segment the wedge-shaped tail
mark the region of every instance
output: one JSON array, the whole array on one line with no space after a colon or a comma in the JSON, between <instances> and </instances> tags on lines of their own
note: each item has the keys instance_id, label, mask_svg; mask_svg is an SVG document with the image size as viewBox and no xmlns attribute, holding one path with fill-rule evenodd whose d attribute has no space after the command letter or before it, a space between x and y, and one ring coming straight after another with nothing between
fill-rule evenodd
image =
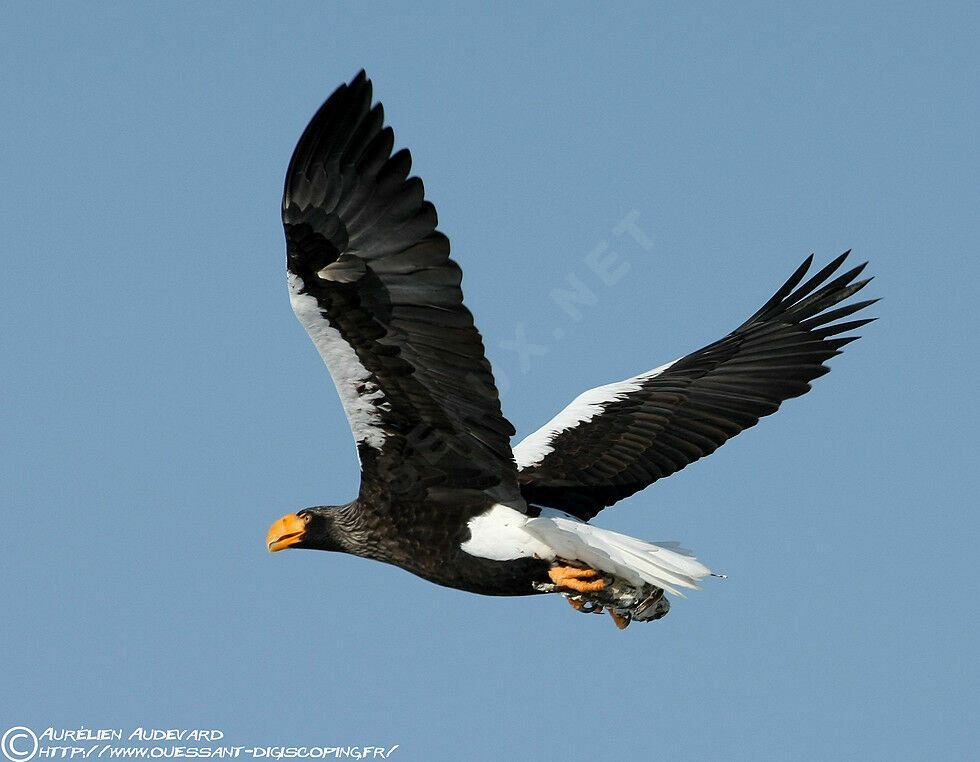
<instances>
[{"instance_id":1,"label":"wedge-shaped tail","mask_svg":"<svg viewBox=\"0 0 980 762\"><path fill-rule=\"evenodd\" d=\"M588 524L569 516L555 515L544 515L528 520L524 527L526 531L551 548L559 559L585 564L596 570L608 573L638 586L649 584L677 595L683 595L679 588L698 589L697 581L711 574L710 570L693 557L619 533Z\"/></svg>"}]
</instances>

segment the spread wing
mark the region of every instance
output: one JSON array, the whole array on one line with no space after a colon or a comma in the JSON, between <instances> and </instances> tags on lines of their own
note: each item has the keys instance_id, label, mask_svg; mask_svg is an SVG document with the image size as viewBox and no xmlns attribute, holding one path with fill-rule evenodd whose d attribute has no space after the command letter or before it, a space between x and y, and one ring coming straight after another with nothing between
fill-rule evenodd
<instances>
[{"instance_id":1,"label":"spread wing","mask_svg":"<svg viewBox=\"0 0 980 762\"><path fill-rule=\"evenodd\" d=\"M287 248L287 269L292 306L330 370L355 438L362 467L362 492L368 482L375 488L420 486L475 489L516 496L516 470L509 445L514 429L501 413L499 399L480 335L462 301L460 267L449 258L449 240L436 229L437 215L418 178L408 176L412 159L406 149L392 155L393 131L383 125L382 104L371 105L372 89L362 70L349 84L339 87L313 117L295 149L287 172L282 208Z\"/></svg>"},{"instance_id":2,"label":"spread wing","mask_svg":"<svg viewBox=\"0 0 980 762\"><path fill-rule=\"evenodd\" d=\"M811 381L830 370L823 364L858 336L839 336L872 320L841 321L877 300L870 300L834 307L861 289L871 279L856 281L864 264L830 280L847 257L847 251L800 286L812 261L812 254L761 309L726 337L671 363L625 381L593 389L581 395L551 421L514 447L522 494L529 503L558 508L587 520L603 509L708 454L763 417L776 411L782 401L808 392Z\"/></svg>"}]
</instances>

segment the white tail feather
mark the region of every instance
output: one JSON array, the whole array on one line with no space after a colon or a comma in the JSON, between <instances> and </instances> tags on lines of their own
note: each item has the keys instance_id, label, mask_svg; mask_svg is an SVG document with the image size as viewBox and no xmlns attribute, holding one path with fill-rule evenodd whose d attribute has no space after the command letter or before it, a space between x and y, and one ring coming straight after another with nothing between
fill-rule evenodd
<instances>
[{"instance_id":1,"label":"white tail feather","mask_svg":"<svg viewBox=\"0 0 980 762\"><path fill-rule=\"evenodd\" d=\"M710 570L694 558L632 537L588 524L566 515L543 515L529 519L524 526L525 530L552 548L558 557L568 561L579 561L597 570L621 577L634 584L649 583L676 595L683 596L678 587L698 589L697 581L711 574Z\"/></svg>"}]
</instances>

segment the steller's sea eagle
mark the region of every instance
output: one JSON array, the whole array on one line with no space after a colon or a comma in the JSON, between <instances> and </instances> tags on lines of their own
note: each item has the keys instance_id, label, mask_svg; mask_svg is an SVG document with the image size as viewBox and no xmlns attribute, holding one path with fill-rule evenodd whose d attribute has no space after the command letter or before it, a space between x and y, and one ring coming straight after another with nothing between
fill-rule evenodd
<instances>
[{"instance_id":1,"label":"steller's sea eagle","mask_svg":"<svg viewBox=\"0 0 980 762\"><path fill-rule=\"evenodd\" d=\"M662 617L670 607L663 593L679 594L712 572L681 549L659 546L588 524L599 511L698 460L779 407L781 401L807 393L810 381L829 371L824 363L857 336L842 336L870 319L844 320L875 300L844 303L870 280L858 280L864 264L838 274L847 252L804 281L812 261L812 254L756 313L725 337L686 356L629 379L589 390L512 449L513 425L504 417L480 335L462 302L461 273L418 177L410 177L410 151L392 153L393 135L363 71L332 94L308 124L289 162L282 205L291 304L331 373L354 436L362 473L358 498L344 505L311 507L275 521L267 534L267 549L302 548L339 551L394 564L435 583L486 595L562 594L581 612L609 611L618 626Z\"/></svg>"}]
</instances>

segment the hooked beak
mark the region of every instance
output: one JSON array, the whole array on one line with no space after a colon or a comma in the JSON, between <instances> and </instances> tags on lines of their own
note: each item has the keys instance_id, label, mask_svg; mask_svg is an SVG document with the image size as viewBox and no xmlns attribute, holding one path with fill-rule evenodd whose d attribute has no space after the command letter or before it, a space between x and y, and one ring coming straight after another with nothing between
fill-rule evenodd
<instances>
[{"instance_id":1,"label":"hooked beak","mask_svg":"<svg viewBox=\"0 0 980 762\"><path fill-rule=\"evenodd\" d=\"M287 548L300 542L306 529L306 521L296 514L289 514L279 519L272 524L267 535L267 547L270 552L275 552Z\"/></svg>"}]
</instances>

